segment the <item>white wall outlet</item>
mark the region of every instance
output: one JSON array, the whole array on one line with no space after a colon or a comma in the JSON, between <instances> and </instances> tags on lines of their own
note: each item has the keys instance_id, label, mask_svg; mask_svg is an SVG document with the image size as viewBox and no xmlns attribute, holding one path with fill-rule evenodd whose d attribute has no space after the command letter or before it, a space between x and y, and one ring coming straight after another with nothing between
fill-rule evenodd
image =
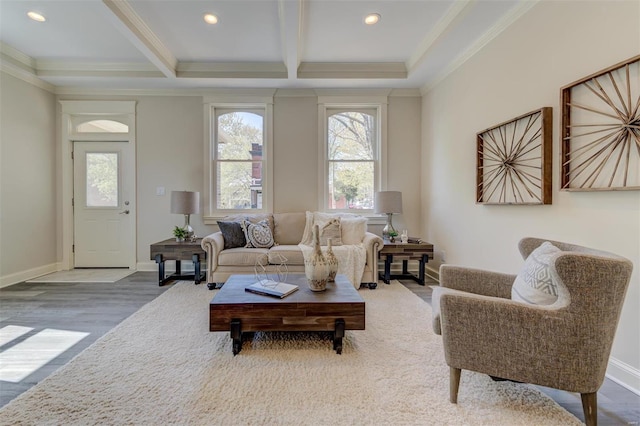
<instances>
[{"instance_id":1,"label":"white wall outlet","mask_svg":"<svg viewBox=\"0 0 640 426\"><path fill-rule=\"evenodd\" d=\"M441 252L441 261L442 263L446 263L446 253L443 249Z\"/></svg>"},{"instance_id":2,"label":"white wall outlet","mask_svg":"<svg viewBox=\"0 0 640 426\"><path fill-rule=\"evenodd\" d=\"M164 196L165 194L165 187L157 187L156 190L156 195L159 196Z\"/></svg>"}]
</instances>

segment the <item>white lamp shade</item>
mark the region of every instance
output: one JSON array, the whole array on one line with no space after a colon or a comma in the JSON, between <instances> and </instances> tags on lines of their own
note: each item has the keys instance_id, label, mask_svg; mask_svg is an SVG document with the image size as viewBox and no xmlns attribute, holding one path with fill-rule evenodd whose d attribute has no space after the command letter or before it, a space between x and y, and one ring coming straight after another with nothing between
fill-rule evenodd
<instances>
[{"instance_id":1,"label":"white lamp shade","mask_svg":"<svg viewBox=\"0 0 640 426\"><path fill-rule=\"evenodd\" d=\"M178 214L196 214L200 213L200 200L199 192L183 191L171 191L171 213Z\"/></svg>"},{"instance_id":2,"label":"white lamp shade","mask_svg":"<svg viewBox=\"0 0 640 426\"><path fill-rule=\"evenodd\" d=\"M374 213L402 213L402 193L399 191L380 191L375 194L374 207Z\"/></svg>"}]
</instances>

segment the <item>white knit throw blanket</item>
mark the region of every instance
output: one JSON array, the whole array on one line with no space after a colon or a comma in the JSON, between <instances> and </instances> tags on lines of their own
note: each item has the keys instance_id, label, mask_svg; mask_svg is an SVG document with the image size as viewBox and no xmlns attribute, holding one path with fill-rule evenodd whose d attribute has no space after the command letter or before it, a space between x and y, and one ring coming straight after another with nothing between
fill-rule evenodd
<instances>
[{"instance_id":1,"label":"white knit throw blanket","mask_svg":"<svg viewBox=\"0 0 640 426\"><path fill-rule=\"evenodd\" d=\"M338 274L344 274L353 284L356 289L359 289L366 262L366 250L363 244L357 244L355 245L348 245L332 246L332 249L338 261ZM298 244L302 251L305 260L310 256L313 251L313 247L302 244ZM326 253L327 246L323 246L322 249L323 253Z\"/></svg>"}]
</instances>

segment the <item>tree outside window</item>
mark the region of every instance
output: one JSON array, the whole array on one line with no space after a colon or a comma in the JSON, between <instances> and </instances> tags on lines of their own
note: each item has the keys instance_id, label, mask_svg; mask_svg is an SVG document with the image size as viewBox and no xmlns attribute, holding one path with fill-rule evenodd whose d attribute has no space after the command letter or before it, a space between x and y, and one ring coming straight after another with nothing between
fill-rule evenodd
<instances>
[{"instance_id":1,"label":"tree outside window","mask_svg":"<svg viewBox=\"0 0 640 426\"><path fill-rule=\"evenodd\" d=\"M328 111L327 130L328 186L329 191L328 208L340 210L359 209L373 209L373 201L375 189L375 171L377 136L377 126L375 112L347 111Z\"/></svg>"},{"instance_id":2,"label":"tree outside window","mask_svg":"<svg viewBox=\"0 0 640 426\"><path fill-rule=\"evenodd\" d=\"M222 111L217 114L216 169L217 191L216 204L218 210L262 209L263 134L263 117L260 111Z\"/></svg>"}]
</instances>

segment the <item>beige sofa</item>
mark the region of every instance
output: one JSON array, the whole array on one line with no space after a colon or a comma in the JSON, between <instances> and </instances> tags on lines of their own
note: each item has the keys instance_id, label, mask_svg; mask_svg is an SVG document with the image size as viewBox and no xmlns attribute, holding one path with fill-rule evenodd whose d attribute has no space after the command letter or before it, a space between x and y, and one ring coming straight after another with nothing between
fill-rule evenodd
<instances>
[{"instance_id":1,"label":"beige sofa","mask_svg":"<svg viewBox=\"0 0 640 426\"><path fill-rule=\"evenodd\" d=\"M270 248L251 248L241 247L224 249L225 243L222 232L215 232L203 238L201 245L207 254L207 282L210 289L218 287L225 282L231 274L254 274L254 268L258 259L266 254L269 260L268 271L274 272L281 256L287 259L287 268L290 273L304 273L304 259L302 251L298 245L302 240L306 230L308 212L296 212L294 213L252 214L229 216L222 221L241 221L246 218L253 223L267 220L272 231L275 245ZM383 241L379 236L366 231L366 223L362 232L363 236L362 243L366 251L366 262L360 283L374 289L377 285L378 269L378 252L383 248Z\"/></svg>"}]
</instances>

